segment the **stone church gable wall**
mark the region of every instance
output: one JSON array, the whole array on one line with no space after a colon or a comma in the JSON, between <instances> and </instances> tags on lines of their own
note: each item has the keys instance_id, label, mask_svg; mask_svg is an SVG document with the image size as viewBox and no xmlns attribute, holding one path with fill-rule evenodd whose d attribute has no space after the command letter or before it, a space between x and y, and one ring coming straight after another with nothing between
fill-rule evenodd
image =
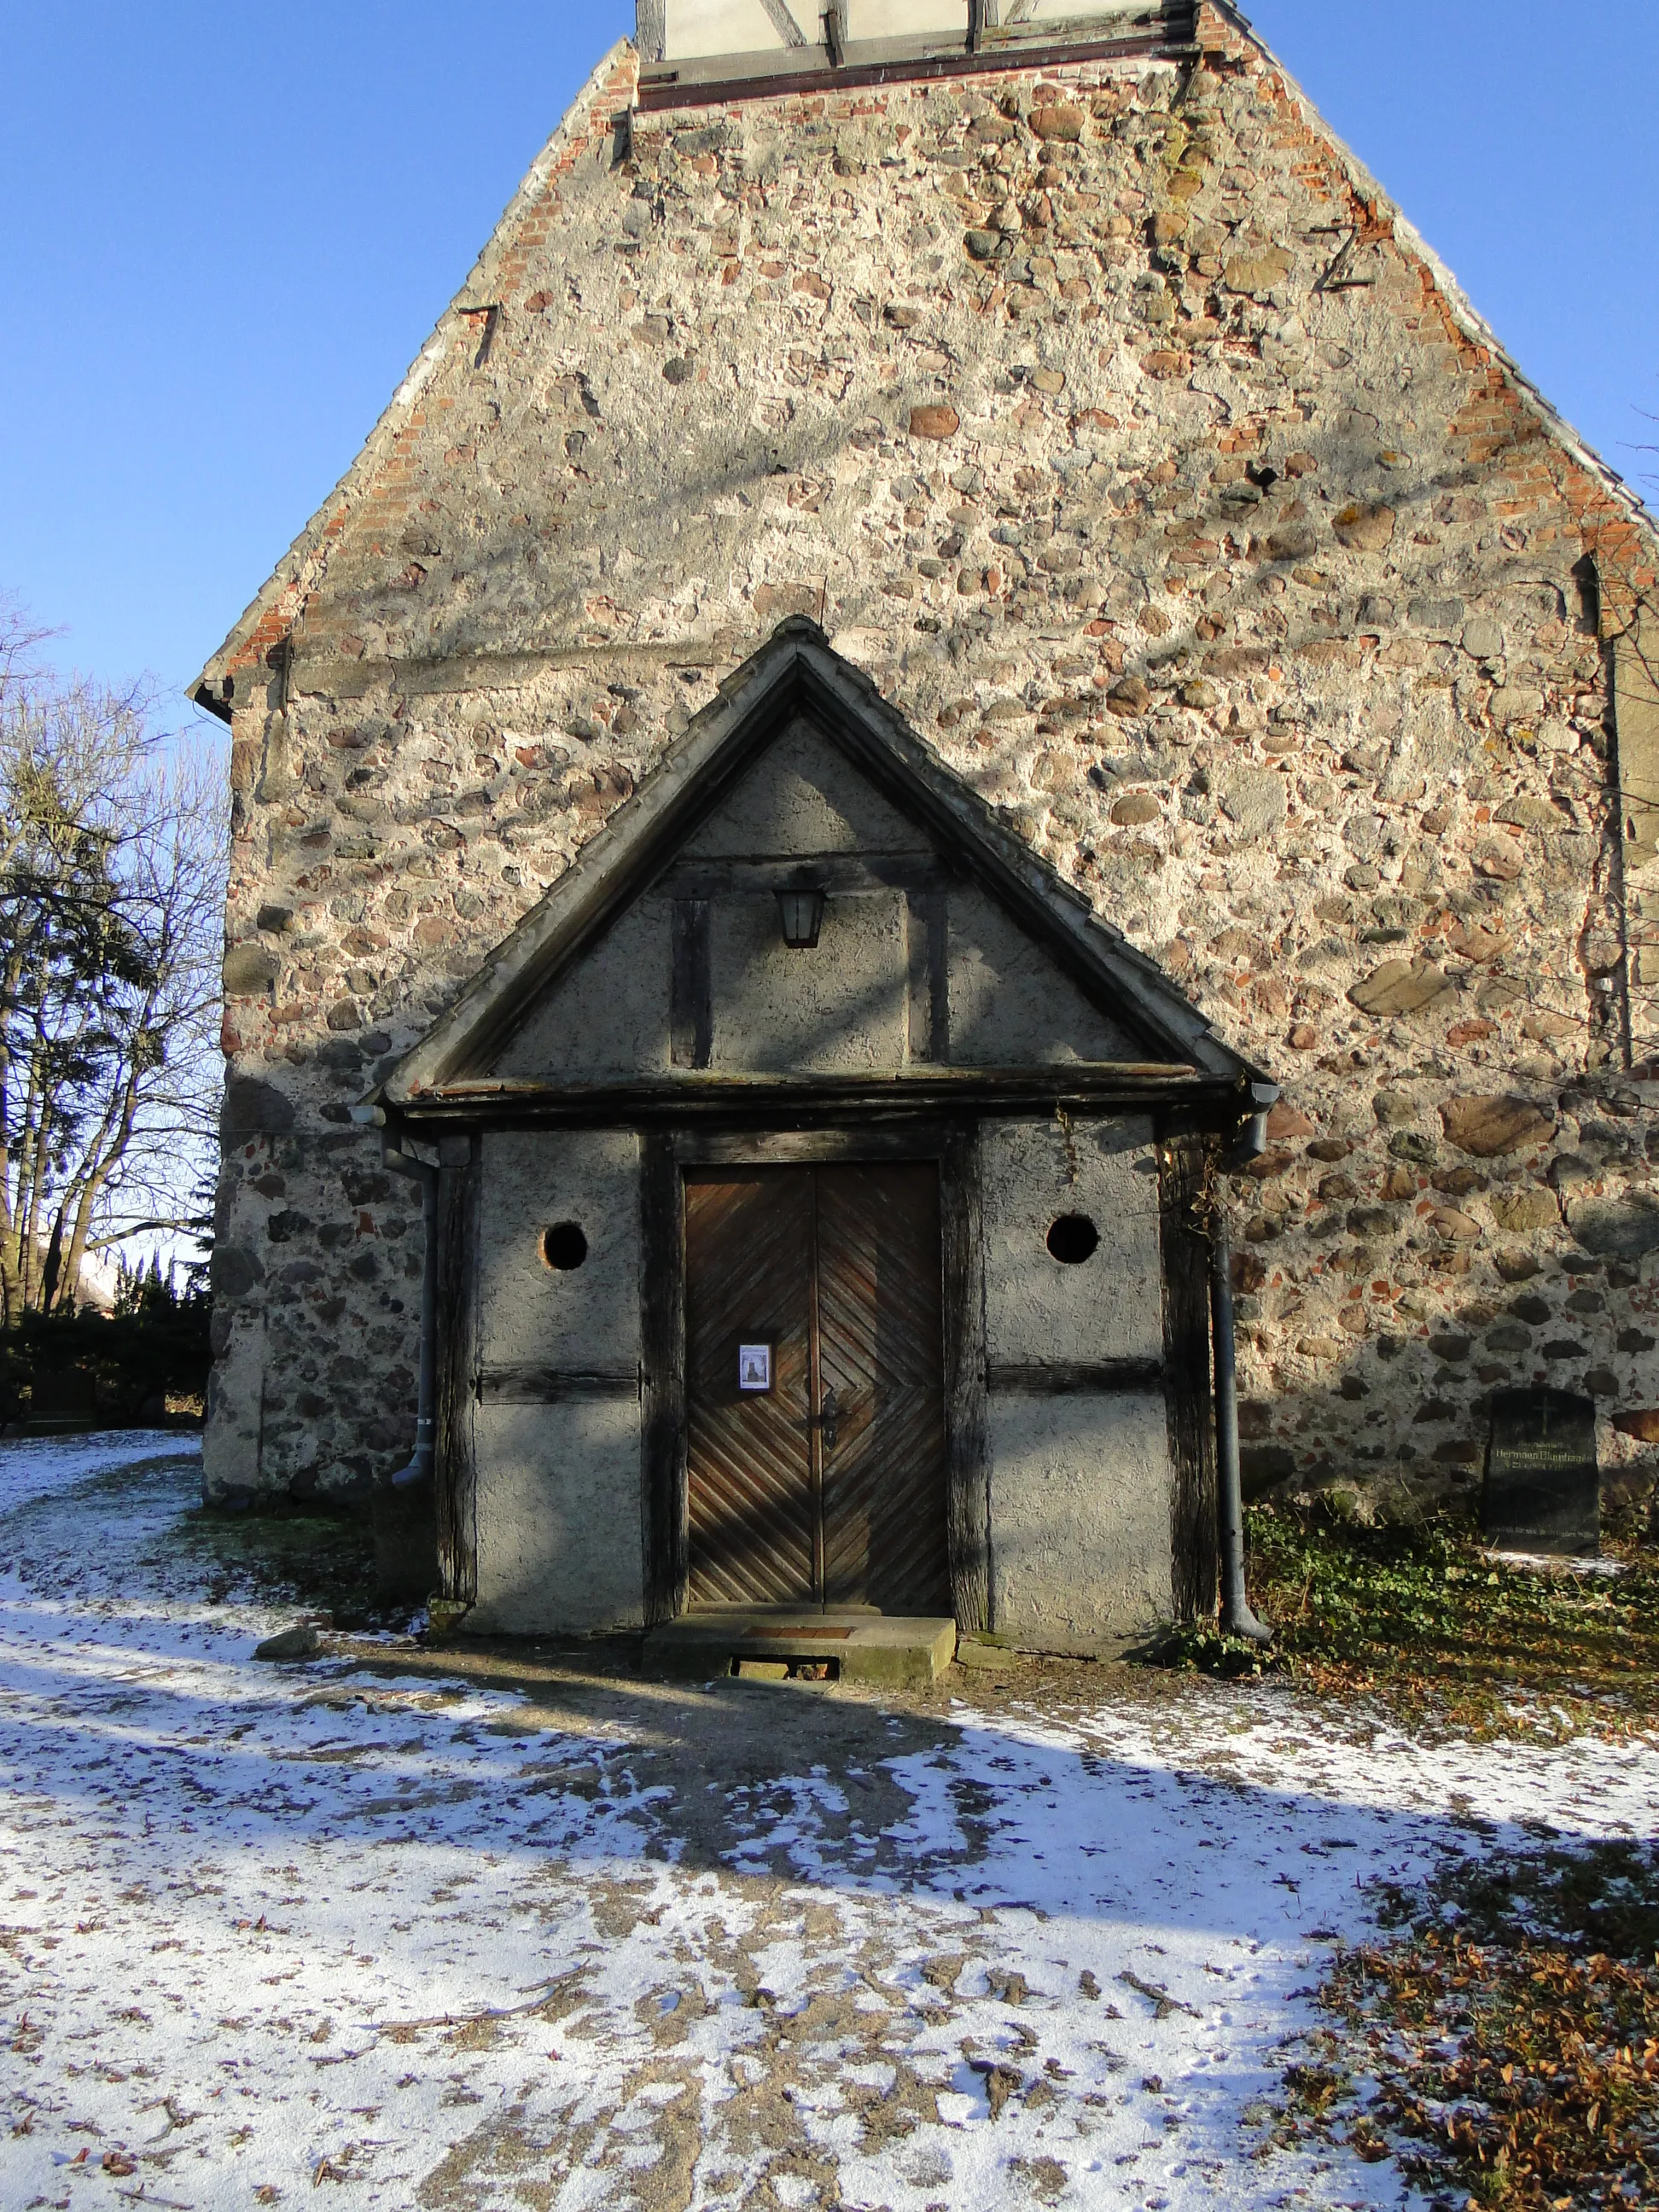
<instances>
[{"instance_id":1,"label":"stone church gable wall","mask_svg":"<svg viewBox=\"0 0 1659 2212\"><path fill-rule=\"evenodd\" d=\"M784 614L810 612L963 776L1285 1087L1266 1157L1234 1182L1248 1462L1256 1480L1447 1487L1477 1474L1490 1389L1539 1376L1597 1399L1607 1456L1641 1486L1644 1423L1659 1437L1645 1085L1654 1022L1622 959L1643 892L1624 881L1610 779L1609 639L1652 581L1652 552L1611 482L1553 419L1276 66L1207 12L1205 64L1105 64L631 116L632 50L609 57L540 161L367 450L206 678L234 712L234 838L225 1040L231 1078L217 1267L222 1365L209 1483L221 1491L359 1487L398 1463L410 1437L421 1220L347 1107L422 1030Z\"/></svg>"}]
</instances>

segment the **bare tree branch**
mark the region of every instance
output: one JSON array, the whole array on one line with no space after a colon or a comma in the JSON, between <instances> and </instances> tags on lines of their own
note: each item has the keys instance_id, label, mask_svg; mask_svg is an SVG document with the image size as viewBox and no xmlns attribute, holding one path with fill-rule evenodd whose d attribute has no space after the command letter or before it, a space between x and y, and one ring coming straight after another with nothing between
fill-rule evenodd
<instances>
[{"instance_id":1,"label":"bare tree branch","mask_svg":"<svg viewBox=\"0 0 1659 2212\"><path fill-rule=\"evenodd\" d=\"M23 670L29 636L17 623L0 632L0 1304L7 1318L74 1300L85 1255L135 1234L197 1227L200 1211L190 1202L207 1170L219 1076L216 1051L226 844L222 774L200 740L158 743L148 726L153 701L140 687L120 692Z\"/></svg>"}]
</instances>

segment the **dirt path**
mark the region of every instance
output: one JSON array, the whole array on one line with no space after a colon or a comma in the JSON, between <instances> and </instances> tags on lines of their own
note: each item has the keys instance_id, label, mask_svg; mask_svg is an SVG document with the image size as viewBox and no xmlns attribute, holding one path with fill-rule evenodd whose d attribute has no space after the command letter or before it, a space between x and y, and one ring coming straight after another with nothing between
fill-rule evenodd
<instances>
[{"instance_id":1,"label":"dirt path","mask_svg":"<svg viewBox=\"0 0 1659 2212\"><path fill-rule=\"evenodd\" d=\"M252 1644L289 1619L189 1535L194 1464L123 1437L68 1462L42 1447L0 1447L0 2000L6 2113L0 2206L289 2203L471 2208L927 2207L1378 2205L1402 2201L1397 2172L1341 2153L1249 2158L1329 1943L1367 1932L1366 1880L1419 1878L1447 1849L1504 1849L1543 1820L1570 1834L1654 1833L1659 1760L1646 1745L1416 1746L1355 1713L1326 1715L1283 1686L1127 1682L1091 1668L1033 1669L906 1703L760 1684L652 1684L592 1662L441 1656L358 1637L304 1666L257 1665Z\"/></svg>"}]
</instances>

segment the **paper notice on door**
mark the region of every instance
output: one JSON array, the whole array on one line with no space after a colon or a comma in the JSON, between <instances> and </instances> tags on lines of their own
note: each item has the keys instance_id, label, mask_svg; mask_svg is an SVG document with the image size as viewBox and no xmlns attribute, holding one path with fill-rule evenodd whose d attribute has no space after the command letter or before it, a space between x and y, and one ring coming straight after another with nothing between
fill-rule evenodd
<instances>
[{"instance_id":1,"label":"paper notice on door","mask_svg":"<svg viewBox=\"0 0 1659 2212\"><path fill-rule=\"evenodd\" d=\"M739 1391L744 1393L766 1393L772 1389L772 1346L769 1344L739 1346Z\"/></svg>"}]
</instances>

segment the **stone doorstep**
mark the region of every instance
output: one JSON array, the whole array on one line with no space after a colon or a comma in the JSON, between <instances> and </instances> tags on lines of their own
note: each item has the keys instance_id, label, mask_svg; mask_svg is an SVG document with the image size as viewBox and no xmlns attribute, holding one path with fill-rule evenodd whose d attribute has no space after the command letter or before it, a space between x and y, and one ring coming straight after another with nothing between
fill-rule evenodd
<instances>
[{"instance_id":1,"label":"stone doorstep","mask_svg":"<svg viewBox=\"0 0 1659 2212\"><path fill-rule=\"evenodd\" d=\"M989 1638L969 1635L960 1638L956 1655L957 1663L969 1671L1007 1673L1024 1667L1030 1663L1027 1656L1002 1641Z\"/></svg>"},{"instance_id":2,"label":"stone doorstep","mask_svg":"<svg viewBox=\"0 0 1659 2212\"><path fill-rule=\"evenodd\" d=\"M957 1623L948 1618L884 1616L866 1608L834 1608L823 1611L737 1610L686 1615L661 1626L646 1636L642 1654L646 1667L683 1677L708 1679L732 1673L739 1662L830 1662L842 1680L902 1688L922 1688L938 1680L957 1654Z\"/></svg>"}]
</instances>

